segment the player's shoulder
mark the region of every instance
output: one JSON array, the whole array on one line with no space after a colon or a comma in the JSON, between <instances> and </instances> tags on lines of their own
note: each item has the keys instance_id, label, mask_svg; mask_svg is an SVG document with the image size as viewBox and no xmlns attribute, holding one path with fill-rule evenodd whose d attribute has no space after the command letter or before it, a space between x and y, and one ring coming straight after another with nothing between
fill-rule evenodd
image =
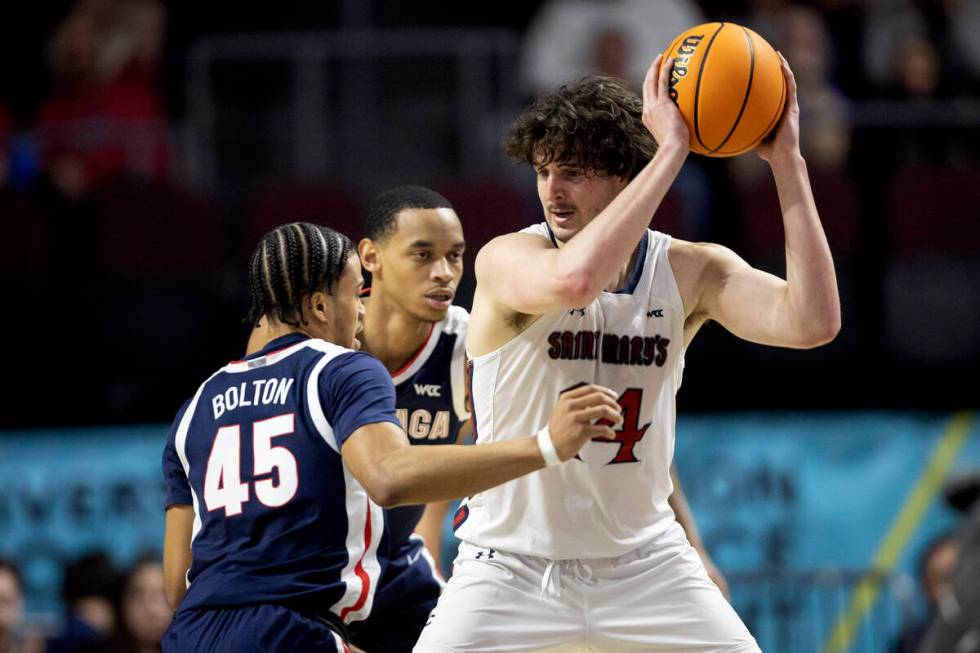
<instances>
[{"instance_id":1,"label":"player's shoulder","mask_svg":"<svg viewBox=\"0 0 980 653\"><path fill-rule=\"evenodd\" d=\"M708 242L694 242L675 239L671 242L668 252L670 266L685 305L689 306L696 302L700 302L705 296L718 292L732 273L750 266L732 250L720 244Z\"/></svg>"},{"instance_id":2,"label":"player's shoulder","mask_svg":"<svg viewBox=\"0 0 980 653\"><path fill-rule=\"evenodd\" d=\"M672 238L668 249L670 262L675 271L679 268L683 270L704 271L710 268L729 263L734 260L741 260L735 252L726 246L711 242L702 242L688 241L676 238Z\"/></svg>"},{"instance_id":3,"label":"player's shoulder","mask_svg":"<svg viewBox=\"0 0 980 653\"><path fill-rule=\"evenodd\" d=\"M172 443L181 424L184 420L189 408L194 404L196 399L199 395L205 384L202 384L194 395L186 400L177 411L170 428L168 432L168 442Z\"/></svg>"},{"instance_id":4,"label":"player's shoulder","mask_svg":"<svg viewBox=\"0 0 980 653\"><path fill-rule=\"evenodd\" d=\"M342 347L334 345L335 349L329 352L331 357L327 360L325 370L328 374L344 376L348 376L360 372L364 372L388 376L387 371L382 363L374 356L366 352Z\"/></svg>"},{"instance_id":5,"label":"player's shoulder","mask_svg":"<svg viewBox=\"0 0 980 653\"><path fill-rule=\"evenodd\" d=\"M464 335L469 319L469 313L465 308L454 305L450 307L446 316L442 322L442 329L444 333L452 335Z\"/></svg>"},{"instance_id":6,"label":"player's shoulder","mask_svg":"<svg viewBox=\"0 0 980 653\"><path fill-rule=\"evenodd\" d=\"M510 252L515 248L522 250L532 249L543 250L554 249L555 245L545 223L531 225L519 231L500 235L490 240L478 253L478 259L501 251Z\"/></svg>"}]
</instances>

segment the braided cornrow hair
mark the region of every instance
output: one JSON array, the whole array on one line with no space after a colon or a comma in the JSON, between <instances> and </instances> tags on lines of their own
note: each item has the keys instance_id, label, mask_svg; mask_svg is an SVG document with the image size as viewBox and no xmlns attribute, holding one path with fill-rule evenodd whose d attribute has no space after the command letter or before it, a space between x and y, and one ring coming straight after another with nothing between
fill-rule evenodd
<instances>
[{"instance_id":1,"label":"braided cornrow hair","mask_svg":"<svg viewBox=\"0 0 980 653\"><path fill-rule=\"evenodd\" d=\"M330 294L344 271L354 247L348 237L327 227L301 222L280 225L263 237L252 255L249 272L251 304L245 321L255 327L263 315L269 315L283 323L298 327L306 323L302 309L301 300L319 289Z\"/></svg>"}]
</instances>

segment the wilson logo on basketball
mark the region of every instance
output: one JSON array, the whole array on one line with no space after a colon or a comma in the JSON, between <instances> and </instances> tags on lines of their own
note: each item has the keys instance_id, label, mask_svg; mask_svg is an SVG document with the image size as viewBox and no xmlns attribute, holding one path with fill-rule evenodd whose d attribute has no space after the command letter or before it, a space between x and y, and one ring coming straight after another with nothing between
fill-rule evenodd
<instances>
[{"instance_id":1,"label":"wilson logo on basketball","mask_svg":"<svg viewBox=\"0 0 980 653\"><path fill-rule=\"evenodd\" d=\"M669 82L669 96L676 104L678 97L678 92L676 88L677 83L688 74L688 63L691 56L695 53L697 46L704 37L702 33L701 35L690 35L686 37L676 51L674 64Z\"/></svg>"}]
</instances>

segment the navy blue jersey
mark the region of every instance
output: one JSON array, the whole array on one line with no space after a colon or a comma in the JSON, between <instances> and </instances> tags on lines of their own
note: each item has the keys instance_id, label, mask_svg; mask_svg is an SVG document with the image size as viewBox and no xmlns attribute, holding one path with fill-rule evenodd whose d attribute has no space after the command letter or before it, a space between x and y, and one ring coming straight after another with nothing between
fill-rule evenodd
<instances>
[{"instance_id":1,"label":"navy blue jersey","mask_svg":"<svg viewBox=\"0 0 980 653\"><path fill-rule=\"evenodd\" d=\"M167 505L193 504L195 515L192 539L193 562L188 574L188 590L180 609L271 603L302 604L322 612L330 610L345 622L363 619L369 614L383 561L378 554L384 523L383 513L345 467L339 452L346 439L361 426L381 422L397 423L392 382L384 367L373 357L300 334L291 334L275 340L255 355L227 365L210 377L178 414L167 441L162 464L167 485Z\"/></svg>"},{"instance_id":2,"label":"navy blue jersey","mask_svg":"<svg viewBox=\"0 0 980 653\"><path fill-rule=\"evenodd\" d=\"M396 390L397 417L413 445L456 444L461 425L468 419L465 394L465 345L468 314L462 307L451 306L446 318L434 325L425 343L403 368L392 375ZM422 517L424 504L388 509L388 525L392 549L396 550L406 542Z\"/></svg>"}]
</instances>

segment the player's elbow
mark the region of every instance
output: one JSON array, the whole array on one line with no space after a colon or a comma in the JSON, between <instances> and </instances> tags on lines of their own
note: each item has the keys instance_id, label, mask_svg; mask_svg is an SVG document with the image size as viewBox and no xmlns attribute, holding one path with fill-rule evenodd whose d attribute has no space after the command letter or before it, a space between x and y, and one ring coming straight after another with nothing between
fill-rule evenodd
<instances>
[{"instance_id":1,"label":"player's elbow","mask_svg":"<svg viewBox=\"0 0 980 653\"><path fill-rule=\"evenodd\" d=\"M183 579L166 579L164 588L167 601L170 606L173 610L177 610L186 592L186 585Z\"/></svg>"},{"instance_id":2,"label":"player's elbow","mask_svg":"<svg viewBox=\"0 0 980 653\"><path fill-rule=\"evenodd\" d=\"M366 482L362 484L370 499L378 505L384 508L391 508L404 503L405 489L405 484L399 479L398 475L385 469L383 464L379 464Z\"/></svg>"},{"instance_id":3,"label":"player's elbow","mask_svg":"<svg viewBox=\"0 0 980 653\"><path fill-rule=\"evenodd\" d=\"M556 275L553 282L554 294L562 298L562 303L571 308L576 308L588 305L599 295L603 288L594 275L585 270L574 270Z\"/></svg>"},{"instance_id":4,"label":"player's elbow","mask_svg":"<svg viewBox=\"0 0 980 653\"><path fill-rule=\"evenodd\" d=\"M366 488L370 499L376 504L383 508L392 508L404 503L400 498L400 494L397 488L389 484L381 484L370 488Z\"/></svg>"},{"instance_id":5,"label":"player's elbow","mask_svg":"<svg viewBox=\"0 0 980 653\"><path fill-rule=\"evenodd\" d=\"M800 344L801 347L806 349L815 348L829 343L834 340L839 333L841 328L841 321L840 310L828 312L826 316L821 316L810 321Z\"/></svg>"}]
</instances>

